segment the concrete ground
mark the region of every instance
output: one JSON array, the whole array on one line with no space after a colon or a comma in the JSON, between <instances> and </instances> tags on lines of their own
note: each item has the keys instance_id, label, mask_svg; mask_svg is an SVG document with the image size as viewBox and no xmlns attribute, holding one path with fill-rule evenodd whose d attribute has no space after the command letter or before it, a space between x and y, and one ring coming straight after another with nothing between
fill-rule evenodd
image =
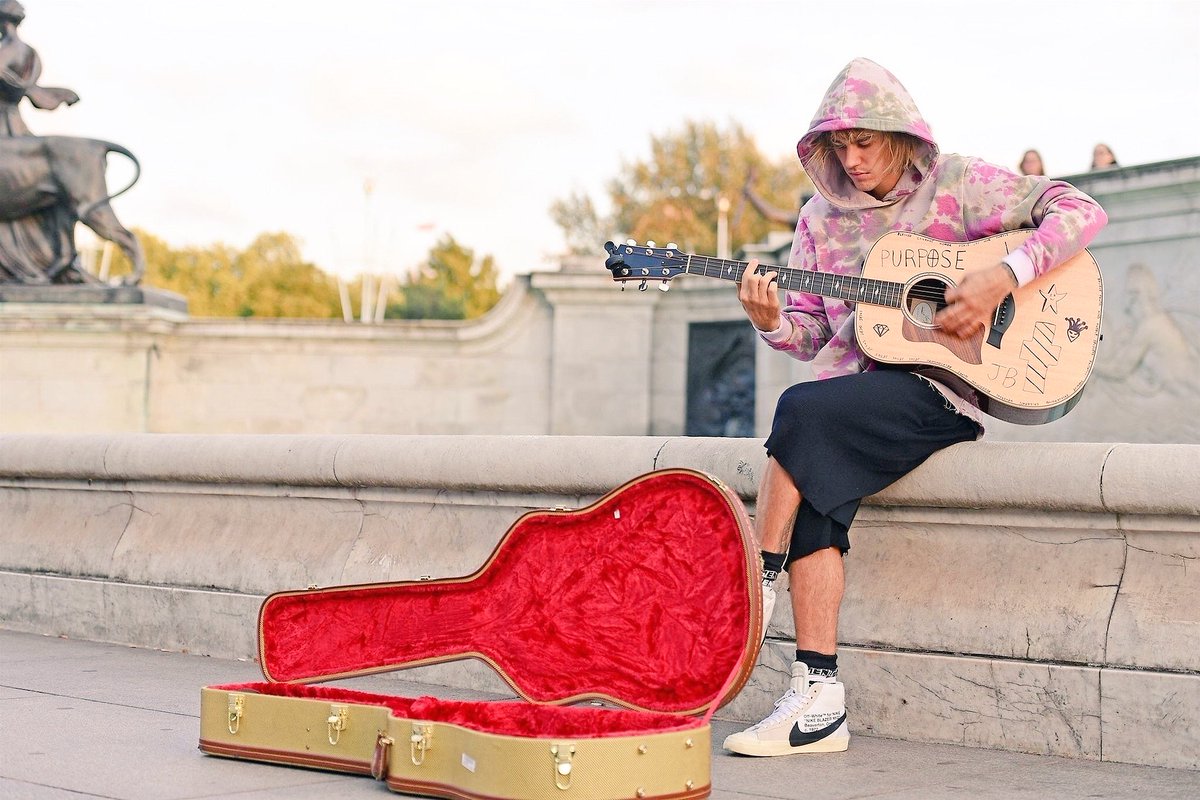
<instances>
[{"instance_id":1,"label":"concrete ground","mask_svg":"<svg viewBox=\"0 0 1200 800\"><path fill-rule=\"evenodd\" d=\"M208 757L198 752L200 686L261 679L256 664L0 631L0 799L37 800L92 797L149 800L232 797L242 800L383 798L397 796L368 778ZM1119 798L1196 800L1200 795L1200 772L1065 759L857 736L847 753L767 759L732 757L718 748L734 724L714 722L713 797L734 800L757 798L814 798L848 800L852 798L1014 800L1027 798ZM355 688L405 695L430 694L429 687L377 676L348 683ZM443 696L470 696L463 692L447 690Z\"/></svg>"}]
</instances>

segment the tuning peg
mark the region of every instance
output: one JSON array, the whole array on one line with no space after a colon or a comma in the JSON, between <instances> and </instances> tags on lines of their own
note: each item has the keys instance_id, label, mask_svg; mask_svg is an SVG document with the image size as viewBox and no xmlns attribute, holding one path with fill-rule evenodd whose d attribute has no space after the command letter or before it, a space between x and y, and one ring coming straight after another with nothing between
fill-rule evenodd
<instances>
[{"instance_id":1,"label":"tuning peg","mask_svg":"<svg viewBox=\"0 0 1200 800\"><path fill-rule=\"evenodd\" d=\"M670 284L666 281L662 281L658 287L659 291L664 292L664 293L668 292L670 288Z\"/></svg>"},{"instance_id":2,"label":"tuning peg","mask_svg":"<svg viewBox=\"0 0 1200 800\"><path fill-rule=\"evenodd\" d=\"M639 291L643 292L647 290L647 280L642 280L639 285L638 288Z\"/></svg>"},{"instance_id":3,"label":"tuning peg","mask_svg":"<svg viewBox=\"0 0 1200 800\"><path fill-rule=\"evenodd\" d=\"M677 243L671 242L670 242L665 246L669 249L673 250L677 250L679 248L678 247Z\"/></svg>"},{"instance_id":4,"label":"tuning peg","mask_svg":"<svg viewBox=\"0 0 1200 800\"><path fill-rule=\"evenodd\" d=\"M637 244L636 240L631 238L626 240L626 244L630 246L636 246Z\"/></svg>"},{"instance_id":5,"label":"tuning peg","mask_svg":"<svg viewBox=\"0 0 1200 800\"><path fill-rule=\"evenodd\" d=\"M653 241L647 241L646 244L647 247L652 248L656 247L656 243Z\"/></svg>"}]
</instances>

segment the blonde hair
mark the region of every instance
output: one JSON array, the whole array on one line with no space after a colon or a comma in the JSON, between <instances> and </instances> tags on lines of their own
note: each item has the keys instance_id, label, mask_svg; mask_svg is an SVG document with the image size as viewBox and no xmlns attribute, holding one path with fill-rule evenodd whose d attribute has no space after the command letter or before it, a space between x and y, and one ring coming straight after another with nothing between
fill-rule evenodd
<instances>
[{"instance_id":1,"label":"blonde hair","mask_svg":"<svg viewBox=\"0 0 1200 800\"><path fill-rule=\"evenodd\" d=\"M815 142L809 159L812 170L823 170L830 157L834 155L834 150L843 148L850 144L864 145L876 136L882 137L886 164L886 173L897 172L902 173L915 162L918 147L921 141L906 133L855 128L823 132Z\"/></svg>"}]
</instances>

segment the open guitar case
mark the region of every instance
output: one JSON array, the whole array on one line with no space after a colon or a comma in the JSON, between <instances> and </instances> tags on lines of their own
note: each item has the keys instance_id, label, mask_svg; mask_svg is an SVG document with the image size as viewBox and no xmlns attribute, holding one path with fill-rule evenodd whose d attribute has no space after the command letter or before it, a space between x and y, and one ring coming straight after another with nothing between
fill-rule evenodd
<instances>
[{"instance_id":1,"label":"open guitar case","mask_svg":"<svg viewBox=\"0 0 1200 800\"><path fill-rule=\"evenodd\" d=\"M580 510L533 511L515 521L481 569L466 577L279 592L265 599L259 615L259 654L265 681L202 688L200 750L212 755L372 775L397 792L439 797L520 800L708 797L711 790L711 715L739 692L751 673L762 637L760 565L746 513L737 495L710 476L677 468L642 475ZM484 660L513 688L520 700L472 701L392 696L310 684L467 658Z\"/></svg>"}]
</instances>

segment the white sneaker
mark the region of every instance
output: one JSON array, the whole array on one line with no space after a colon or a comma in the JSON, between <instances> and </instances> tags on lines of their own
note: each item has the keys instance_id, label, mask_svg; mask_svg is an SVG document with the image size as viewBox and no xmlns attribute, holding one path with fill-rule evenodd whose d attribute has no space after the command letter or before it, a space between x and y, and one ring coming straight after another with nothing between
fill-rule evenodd
<instances>
[{"instance_id":1,"label":"white sneaker","mask_svg":"<svg viewBox=\"0 0 1200 800\"><path fill-rule=\"evenodd\" d=\"M793 662L791 687L775 705L775 709L767 718L745 730L728 736L723 745L726 750L749 756L774 756L796 753L839 752L847 749L850 737L847 722L844 685L832 678L811 675L805 663Z\"/></svg>"},{"instance_id":2,"label":"white sneaker","mask_svg":"<svg viewBox=\"0 0 1200 800\"><path fill-rule=\"evenodd\" d=\"M765 581L762 584L762 641L760 645L764 642L767 635L767 631L776 602L776 592L772 584Z\"/></svg>"}]
</instances>

